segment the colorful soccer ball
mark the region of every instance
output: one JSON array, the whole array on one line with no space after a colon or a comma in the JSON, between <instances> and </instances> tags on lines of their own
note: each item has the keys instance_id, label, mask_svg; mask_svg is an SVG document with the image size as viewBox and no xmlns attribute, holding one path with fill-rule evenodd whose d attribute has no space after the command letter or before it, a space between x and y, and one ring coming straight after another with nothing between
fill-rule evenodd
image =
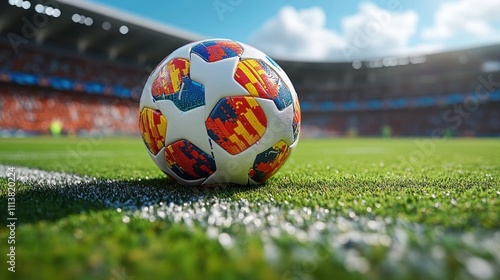
<instances>
[{"instance_id":1,"label":"colorful soccer ball","mask_svg":"<svg viewBox=\"0 0 500 280\"><path fill-rule=\"evenodd\" d=\"M176 50L165 58L153 71L148 79L141 96L139 115L139 128L149 154L157 166L170 177L183 185L191 186L232 183L243 185L261 184L272 176L281 167L297 144L300 130L300 108L296 92L291 82L285 73L276 63L262 52L246 44L224 39L213 39L188 44Z\"/></svg>"}]
</instances>

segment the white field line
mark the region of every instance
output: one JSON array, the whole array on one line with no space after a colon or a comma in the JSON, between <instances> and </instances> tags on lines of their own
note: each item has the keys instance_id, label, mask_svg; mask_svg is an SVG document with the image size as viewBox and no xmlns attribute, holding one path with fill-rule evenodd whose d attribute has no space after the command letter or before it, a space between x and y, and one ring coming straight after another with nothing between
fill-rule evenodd
<instances>
[{"instance_id":1,"label":"white field line","mask_svg":"<svg viewBox=\"0 0 500 280\"><path fill-rule=\"evenodd\" d=\"M21 167L15 167L18 182L39 189L50 189L69 199L86 200L100 203L123 214L121 221L125 223L133 222L133 218L147 219L152 222L182 223L188 227L201 227L205 229L208 236L218 240L222 246L228 249L237 244L244 245L249 234L260 236L263 240L266 256L271 261L276 261L280 256L276 239L286 235L305 247L293 253L295 259L318 262L327 257L324 252L335 255L337 260L343 263L348 270L367 274L370 269L369 263L363 255L363 248L386 247L388 252L381 263L391 267L403 263L418 271L424 262L434 268L426 272L428 277L437 278L445 275L444 264L449 253L442 245L452 239L462 248L473 248L478 255L463 256L465 262L471 258L473 262L481 262L482 268L500 274L500 232L490 231L479 231L475 233L447 232L441 229L387 217L360 215L347 209L339 213L320 207L312 209L307 207L295 208L275 203L271 196L269 202L250 201L246 199L235 200L217 197L214 193L204 193L200 191L189 194L182 194L171 189L148 186L147 180L129 181L104 180L60 172L53 172ZM0 164L0 179L6 179L8 166ZM417 240L420 250L411 249L415 241L410 240L410 232L413 240ZM493 256L493 260L481 259L486 254ZM464 270L476 268L464 266Z\"/></svg>"},{"instance_id":2,"label":"white field line","mask_svg":"<svg viewBox=\"0 0 500 280\"><path fill-rule=\"evenodd\" d=\"M0 158L8 160L15 160L38 159L56 159L63 158L68 156L68 152L56 151L35 152L23 151L17 151L13 152L7 151L2 151L0 154ZM84 157L93 157L91 158L97 157L101 158L102 157L109 157L114 154L110 152L101 151L103 152L93 152L86 155L84 154L78 155Z\"/></svg>"}]
</instances>

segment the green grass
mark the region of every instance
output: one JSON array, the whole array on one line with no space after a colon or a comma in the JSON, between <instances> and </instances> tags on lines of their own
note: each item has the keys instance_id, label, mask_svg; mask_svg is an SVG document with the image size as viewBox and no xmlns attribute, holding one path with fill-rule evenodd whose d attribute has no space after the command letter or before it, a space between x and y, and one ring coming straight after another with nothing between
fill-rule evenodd
<instances>
[{"instance_id":1,"label":"green grass","mask_svg":"<svg viewBox=\"0 0 500 280\"><path fill-rule=\"evenodd\" d=\"M305 279L310 278L367 279L497 279L500 274L500 141L496 139L445 139L438 142L430 139L340 139L302 140L285 166L264 185L256 187L221 186L206 188L183 188L168 179L156 168L139 139L30 138L26 139L0 139L0 164L15 167L20 177L31 169L64 172L78 175L69 181L51 180L54 173L36 172L34 181L17 182L16 205L16 273L7 272L8 228L0 227L0 279L155 279ZM0 219L7 225L7 174L0 174Z\"/></svg>"}]
</instances>

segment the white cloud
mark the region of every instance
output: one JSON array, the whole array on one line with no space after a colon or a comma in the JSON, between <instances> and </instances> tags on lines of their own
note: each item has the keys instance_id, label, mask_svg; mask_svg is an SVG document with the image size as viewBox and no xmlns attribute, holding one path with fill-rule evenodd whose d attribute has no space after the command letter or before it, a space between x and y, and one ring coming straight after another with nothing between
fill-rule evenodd
<instances>
[{"instance_id":1,"label":"white cloud","mask_svg":"<svg viewBox=\"0 0 500 280\"><path fill-rule=\"evenodd\" d=\"M499 20L498 12L500 9L500 1L482 0L461 0L442 4L436 13L434 26L423 30L422 35L424 39L439 40L443 40L463 33L467 33L479 37L498 36L490 24L491 21Z\"/></svg>"},{"instance_id":2,"label":"white cloud","mask_svg":"<svg viewBox=\"0 0 500 280\"><path fill-rule=\"evenodd\" d=\"M324 11L318 7L314 7L298 11L289 6L284 6L276 16L268 20L251 38L251 43L257 47L262 49L272 56L281 57L286 57L298 59L307 59L316 60L325 58L330 56L333 50L339 50L344 47L345 43L343 38L333 31L325 28L326 18Z\"/></svg>"},{"instance_id":3,"label":"white cloud","mask_svg":"<svg viewBox=\"0 0 500 280\"><path fill-rule=\"evenodd\" d=\"M388 11L380 8L374 4L369 2L365 2L360 5L358 14L342 18L342 28L348 46L345 52L345 58L358 57L362 54L365 56L390 55L397 55L408 51L408 44L409 40L416 32L418 17L417 13L411 10L400 13L391 13Z\"/></svg>"},{"instance_id":4,"label":"white cloud","mask_svg":"<svg viewBox=\"0 0 500 280\"><path fill-rule=\"evenodd\" d=\"M410 38L415 35L417 30L418 16L416 12L410 10L399 13L392 13L369 2L365 2L360 5L357 13L341 19L342 33L326 28L326 16L321 7L315 7L299 10L289 6L283 7L276 16L271 18L252 35L250 39L251 43L269 54L278 58L305 60L344 60L360 59L377 56L398 55L415 50L436 50L437 45L429 45L416 48L408 48Z\"/></svg>"}]
</instances>

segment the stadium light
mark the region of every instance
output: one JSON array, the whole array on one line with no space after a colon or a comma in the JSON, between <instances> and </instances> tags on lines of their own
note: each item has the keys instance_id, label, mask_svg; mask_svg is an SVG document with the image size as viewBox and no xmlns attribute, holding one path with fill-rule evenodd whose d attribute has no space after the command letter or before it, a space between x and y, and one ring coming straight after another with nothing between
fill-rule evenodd
<instances>
[{"instance_id":1,"label":"stadium light","mask_svg":"<svg viewBox=\"0 0 500 280\"><path fill-rule=\"evenodd\" d=\"M399 58L398 59L398 65L405 65L409 64L409 58L407 57L401 57Z\"/></svg>"},{"instance_id":2,"label":"stadium light","mask_svg":"<svg viewBox=\"0 0 500 280\"><path fill-rule=\"evenodd\" d=\"M35 11L38 13L43 13L44 9L44 6L40 4L37 4L35 7Z\"/></svg>"},{"instance_id":3,"label":"stadium light","mask_svg":"<svg viewBox=\"0 0 500 280\"><path fill-rule=\"evenodd\" d=\"M87 26L91 26L93 23L93 19L90 17L78 14L73 14L72 19L73 22L83 24Z\"/></svg>"},{"instance_id":4,"label":"stadium light","mask_svg":"<svg viewBox=\"0 0 500 280\"><path fill-rule=\"evenodd\" d=\"M21 5L23 9L27 10L28 9L31 7L31 3L29 1L25 1L21 3L23 4Z\"/></svg>"},{"instance_id":5,"label":"stadium light","mask_svg":"<svg viewBox=\"0 0 500 280\"><path fill-rule=\"evenodd\" d=\"M397 58L393 57L387 57L382 60L382 62L383 66L387 67L394 66L398 65L398 61Z\"/></svg>"},{"instance_id":6,"label":"stadium light","mask_svg":"<svg viewBox=\"0 0 500 280\"><path fill-rule=\"evenodd\" d=\"M73 22L78 23L80 21L81 17L79 14L73 14L72 16L72 20Z\"/></svg>"},{"instance_id":7,"label":"stadium light","mask_svg":"<svg viewBox=\"0 0 500 280\"><path fill-rule=\"evenodd\" d=\"M102 28L105 30L110 30L111 28L111 23L107 22L103 22L102 24Z\"/></svg>"},{"instance_id":8,"label":"stadium light","mask_svg":"<svg viewBox=\"0 0 500 280\"><path fill-rule=\"evenodd\" d=\"M421 55L417 56L413 56L407 57L409 56L399 57L389 57L373 59L366 61L365 64L367 68L378 68L385 67L402 66L410 64L420 64L426 62L426 56L424 55Z\"/></svg>"},{"instance_id":9,"label":"stadium light","mask_svg":"<svg viewBox=\"0 0 500 280\"><path fill-rule=\"evenodd\" d=\"M122 34L127 34L129 32L129 28L127 26L123 25L121 27L120 25L119 32Z\"/></svg>"},{"instance_id":10,"label":"stadium light","mask_svg":"<svg viewBox=\"0 0 500 280\"><path fill-rule=\"evenodd\" d=\"M60 10L56 8L57 9L54 9L52 16L56 18L57 18L61 15L61 11Z\"/></svg>"},{"instance_id":11,"label":"stadium light","mask_svg":"<svg viewBox=\"0 0 500 280\"><path fill-rule=\"evenodd\" d=\"M8 2L11 6L15 6L19 8L22 8L26 10L30 8L31 6L31 2L27 1L19 0L9 0Z\"/></svg>"},{"instance_id":12,"label":"stadium light","mask_svg":"<svg viewBox=\"0 0 500 280\"><path fill-rule=\"evenodd\" d=\"M35 10L37 13L44 14L57 18L58 17L61 15L61 11L57 8L52 7L50 6L46 6L42 4L39 4L35 5ZM29 5L31 8L31 3ZM29 1L24 1L27 2ZM24 6L24 3L23 4Z\"/></svg>"},{"instance_id":13,"label":"stadium light","mask_svg":"<svg viewBox=\"0 0 500 280\"><path fill-rule=\"evenodd\" d=\"M366 64L367 67L370 68L379 68L383 66L382 59L375 59L368 61Z\"/></svg>"},{"instance_id":14,"label":"stadium light","mask_svg":"<svg viewBox=\"0 0 500 280\"><path fill-rule=\"evenodd\" d=\"M86 19L85 17L84 23L85 25L90 26L93 24L93 19L89 17L87 17Z\"/></svg>"},{"instance_id":15,"label":"stadium light","mask_svg":"<svg viewBox=\"0 0 500 280\"><path fill-rule=\"evenodd\" d=\"M362 65L361 61L357 60L354 60L352 63L352 67L355 69L359 69L363 66Z\"/></svg>"},{"instance_id":16,"label":"stadium light","mask_svg":"<svg viewBox=\"0 0 500 280\"><path fill-rule=\"evenodd\" d=\"M425 56L421 55L423 56L418 56L410 57L410 62L413 64L420 64L425 62L426 60L426 56Z\"/></svg>"},{"instance_id":17,"label":"stadium light","mask_svg":"<svg viewBox=\"0 0 500 280\"><path fill-rule=\"evenodd\" d=\"M50 7L51 6L46 6L45 9L45 14L51 16L53 15L54 8Z\"/></svg>"}]
</instances>

